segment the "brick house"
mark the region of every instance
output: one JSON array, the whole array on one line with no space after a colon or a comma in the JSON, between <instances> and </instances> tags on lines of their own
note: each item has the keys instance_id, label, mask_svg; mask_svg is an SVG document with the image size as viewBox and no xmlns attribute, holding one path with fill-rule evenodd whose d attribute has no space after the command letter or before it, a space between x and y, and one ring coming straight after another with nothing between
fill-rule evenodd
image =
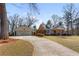
<instances>
[{"instance_id":1,"label":"brick house","mask_svg":"<svg viewBox=\"0 0 79 59\"><path fill-rule=\"evenodd\" d=\"M54 35L63 35L65 33L65 29L62 27L57 27L52 29Z\"/></svg>"},{"instance_id":2,"label":"brick house","mask_svg":"<svg viewBox=\"0 0 79 59\"><path fill-rule=\"evenodd\" d=\"M44 23L42 23L41 25L40 23L39 29L38 27L37 33L45 34L46 32L46 28Z\"/></svg>"}]
</instances>

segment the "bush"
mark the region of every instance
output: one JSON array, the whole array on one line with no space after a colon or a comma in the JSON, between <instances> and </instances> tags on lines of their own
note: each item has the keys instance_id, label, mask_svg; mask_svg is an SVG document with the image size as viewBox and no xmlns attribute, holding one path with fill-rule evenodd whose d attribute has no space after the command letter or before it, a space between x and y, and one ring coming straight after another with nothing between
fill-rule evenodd
<instances>
[{"instance_id":1,"label":"bush","mask_svg":"<svg viewBox=\"0 0 79 59\"><path fill-rule=\"evenodd\" d=\"M44 35L45 34L37 33L36 36L43 37Z\"/></svg>"}]
</instances>

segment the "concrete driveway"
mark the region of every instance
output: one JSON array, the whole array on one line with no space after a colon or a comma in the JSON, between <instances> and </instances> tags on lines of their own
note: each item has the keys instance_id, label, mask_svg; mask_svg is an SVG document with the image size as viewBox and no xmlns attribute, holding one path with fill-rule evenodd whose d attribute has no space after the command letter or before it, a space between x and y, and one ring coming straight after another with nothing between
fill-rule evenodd
<instances>
[{"instance_id":1,"label":"concrete driveway","mask_svg":"<svg viewBox=\"0 0 79 59\"><path fill-rule=\"evenodd\" d=\"M9 38L20 39L25 40L31 42L33 44L34 48L34 54L32 55L37 56L75 56L79 55L79 53L76 52L68 48L63 46L63 45L60 44L49 40L45 38L41 38L34 36L13 36L15 37L11 37Z\"/></svg>"}]
</instances>

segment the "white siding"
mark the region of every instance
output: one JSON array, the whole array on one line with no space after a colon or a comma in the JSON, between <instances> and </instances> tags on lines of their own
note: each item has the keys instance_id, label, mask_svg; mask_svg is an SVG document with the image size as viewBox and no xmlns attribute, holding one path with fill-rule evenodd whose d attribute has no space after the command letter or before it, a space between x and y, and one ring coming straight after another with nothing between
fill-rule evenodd
<instances>
[{"instance_id":1,"label":"white siding","mask_svg":"<svg viewBox=\"0 0 79 59\"><path fill-rule=\"evenodd\" d=\"M17 31L16 34L16 35L21 36L27 36L32 35L32 32L31 31L27 32L21 32Z\"/></svg>"}]
</instances>

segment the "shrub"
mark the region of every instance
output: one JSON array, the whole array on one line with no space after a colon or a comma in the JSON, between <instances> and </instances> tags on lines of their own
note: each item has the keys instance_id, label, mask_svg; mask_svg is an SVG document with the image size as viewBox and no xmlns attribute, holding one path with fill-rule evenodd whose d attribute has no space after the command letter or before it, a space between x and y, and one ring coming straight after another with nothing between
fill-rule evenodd
<instances>
[{"instance_id":1,"label":"shrub","mask_svg":"<svg viewBox=\"0 0 79 59\"><path fill-rule=\"evenodd\" d=\"M37 33L36 36L43 37L45 35L41 33Z\"/></svg>"}]
</instances>

